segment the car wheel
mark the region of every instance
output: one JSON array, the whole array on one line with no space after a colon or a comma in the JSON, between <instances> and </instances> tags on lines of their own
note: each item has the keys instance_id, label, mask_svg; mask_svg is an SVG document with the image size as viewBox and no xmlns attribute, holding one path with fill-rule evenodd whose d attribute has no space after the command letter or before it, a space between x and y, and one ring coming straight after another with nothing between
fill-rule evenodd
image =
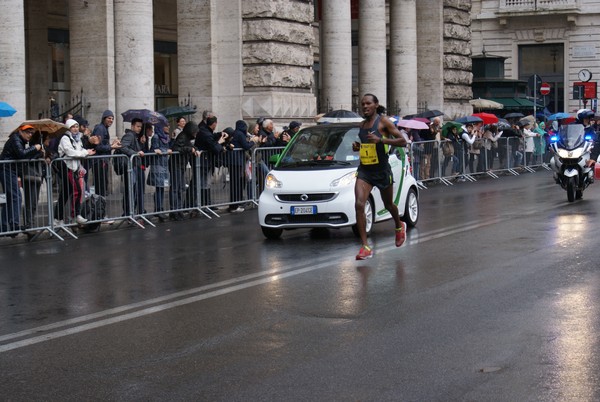
<instances>
[{"instance_id":1,"label":"car wheel","mask_svg":"<svg viewBox=\"0 0 600 402\"><path fill-rule=\"evenodd\" d=\"M419 216L419 208L418 197L415 188L410 188L408 192L406 200L404 213L402 219L408 226L412 227L416 226Z\"/></svg>"},{"instance_id":2,"label":"car wheel","mask_svg":"<svg viewBox=\"0 0 600 402\"><path fill-rule=\"evenodd\" d=\"M366 231L367 237L371 232L373 227L374 221L374 205L371 197L369 197L365 204L366 226ZM356 237L360 237L360 233L356 224L351 227Z\"/></svg>"},{"instance_id":3,"label":"car wheel","mask_svg":"<svg viewBox=\"0 0 600 402\"><path fill-rule=\"evenodd\" d=\"M269 239L278 239L282 236L283 229L261 226L262 231L264 236Z\"/></svg>"}]
</instances>

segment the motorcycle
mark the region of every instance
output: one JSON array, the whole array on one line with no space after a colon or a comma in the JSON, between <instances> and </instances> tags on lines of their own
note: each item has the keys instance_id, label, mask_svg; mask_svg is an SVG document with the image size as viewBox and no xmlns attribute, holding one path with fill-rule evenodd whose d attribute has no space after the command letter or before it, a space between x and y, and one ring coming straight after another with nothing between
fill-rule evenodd
<instances>
[{"instance_id":1,"label":"motorcycle","mask_svg":"<svg viewBox=\"0 0 600 402\"><path fill-rule=\"evenodd\" d=\"M560 127L559 132L550 137L550 148L553 155L550 161L550 165L554 172L554 179L567 193L567 198L569 202L582 198L584 189L594 182L594 171L592 167L587 166L593 144L594 139L592 135L585 132L584 126L580 124L569 124Z\"/></svg>"}]
</instances>

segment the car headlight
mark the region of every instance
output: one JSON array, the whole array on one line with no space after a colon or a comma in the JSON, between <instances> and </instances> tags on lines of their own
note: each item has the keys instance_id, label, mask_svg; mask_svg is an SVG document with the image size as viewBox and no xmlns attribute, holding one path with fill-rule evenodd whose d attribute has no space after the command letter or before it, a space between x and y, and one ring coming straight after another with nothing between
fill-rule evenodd
<instances>
[{"instance_id":1,"label":"car headlight","mask_svg":"<svg viewBox=\"0 0 600 402\"><path fill-rule=\"evenodd\" d=\"M332 181L330 184L331 187L343 187L351 185L354 185L356 178L356 172L351 172L339 178Z\"/></svg>"},{"instance_id":2,"label":"car headlight","mask_svg":"<svg viewBox=\"0 0 600 402\"><path fill-rule=\"evenodd\" d=\"M272 173L270 173L266 176L265 181L265 187L271 189L278 188L282 188L283 184L283 183L276 178Z\"/></svg>"}]
</instances>

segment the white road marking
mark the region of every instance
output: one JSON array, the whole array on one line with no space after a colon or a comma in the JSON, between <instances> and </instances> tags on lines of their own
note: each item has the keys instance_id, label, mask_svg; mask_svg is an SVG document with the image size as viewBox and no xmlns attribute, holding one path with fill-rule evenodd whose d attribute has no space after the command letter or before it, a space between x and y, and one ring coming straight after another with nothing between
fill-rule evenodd
<instances>
[{"instance_id":1,"label":"white road marking","mask_svg":"<svg viewBox=\"0 0 600 402\"><path fill-rule=\"evenodd\" d=\"M328 256L326 261L318 262L309 266L305 262L297 264L284 270L273 270L251 274L167 295L74 318L6 335L0 336L0 343L21 338L27 338L0 345L0 353L28 346L116 323L134 319L166 310L230 293L320 269L329 267L337 264L332 262L332 257ZM501 222L503 219L498 218L492 220L468 222L448 230L436 230L407 239L407 244L417 244L448 236ZM378 253L396 249L392 241L387 242L380 242L381 246L377 248Z\"/></svg>"}]
</instances>

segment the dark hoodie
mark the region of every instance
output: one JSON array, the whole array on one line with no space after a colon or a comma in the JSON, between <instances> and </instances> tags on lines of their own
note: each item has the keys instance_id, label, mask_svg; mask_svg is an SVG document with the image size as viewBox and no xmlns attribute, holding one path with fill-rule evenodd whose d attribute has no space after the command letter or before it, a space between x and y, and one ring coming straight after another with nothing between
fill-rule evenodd
<instances>
[{"instance_id":1,"label":"dark hoodie","mask_svg":"<svg viewBox=\"0 0 600 402\"><path fill-rule=\"evenodd\" d=\"M107 127L104 120L108 117L114 117L113 111L109 110L105 110L102 115L101 119L101 123L97 124L92 131L92 135L100 137L100 143L92 147L96 150L96 156L103 155L110 155L112 150L110 143L110 135Z\"/></svg>"},{"instance_id":2,"label":"dark hoodie","mask_svg":"<svg viewBox=\"0 0 600 402\"><path fill-rule=\"evenodd\" d=\"M230 152L230 164L238 166L243 166L245 163L245 152L238 150L241 149L247 151L251 149L255 144L247 139L247 131L248 127L246 122L243 120L237 120L235 130L233 134L233 138L231 139L231 143L234 147L235 151Z\"/></svg>"},{"instance_id":3,"label":"dark hoodie","mask_svg":"<svg viewBox=\"0 0 600 402\"><path fill-rule=\"evenodd\" d=\"M178 135L175 139L171 148L175 152L179 152L183 154L191 154L196 150L193 145L192 145L196 137L198 130L198 126L193 122L187 122L182 131Z\"/></svg>"}]
</instances>

